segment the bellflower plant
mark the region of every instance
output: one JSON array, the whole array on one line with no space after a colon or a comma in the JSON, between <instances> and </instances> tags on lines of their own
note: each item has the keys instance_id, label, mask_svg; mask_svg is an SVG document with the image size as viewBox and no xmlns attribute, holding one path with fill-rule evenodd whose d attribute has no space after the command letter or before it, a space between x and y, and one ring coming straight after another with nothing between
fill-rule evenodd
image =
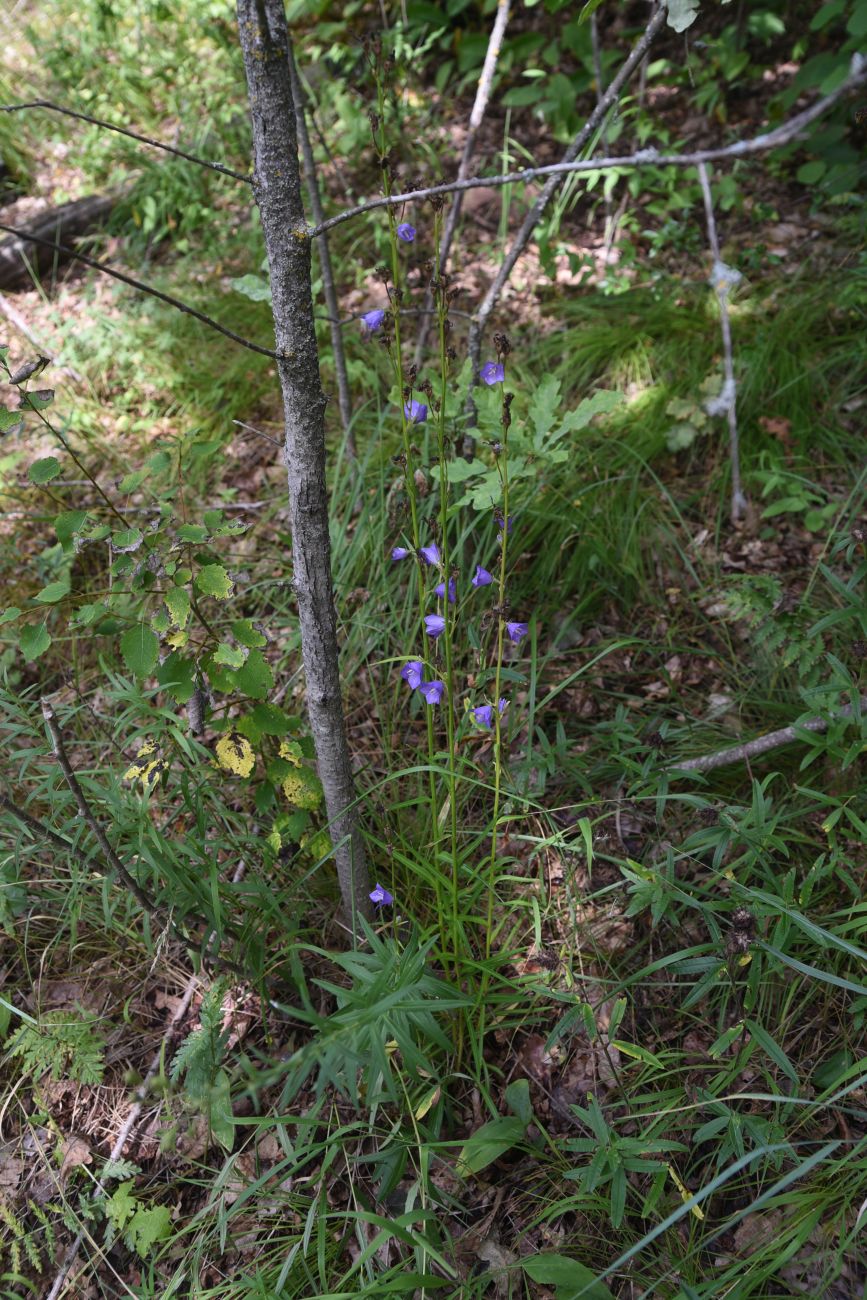
<instances>
[{"instance_id":1,"label":"bellflower plant","mask_svg":"<svg viewBox=\"0 0 867 1300\"><path fill-rule=\"evenodd\" d=\"M418 689L429 705L436 705L440 703L446 690L445 684L442 681L436 680L431 682L422 682Z\"/></svg>"},{"instance_id":2,"label":"bellflower plant","mask_svg":"<svg viewBox=\"0 0 867 1300\"><path fill-rule=\"evenodd\" d=\"M399 224L396 229L397 237L404 242L410 243L414 242L416 235L416 229L409 223L404 222Z\"/></svg>"},{"instance_id":3,"label":"bellflower plant","mask_svg":"<svg viewBox=\"0 0 867 1300\"><path fill-rule=\"evenodd\" d=\"M423 679L424 666L422 661L414 660L407 663L401 671L400 677L409 684L412 690L416 690L421 686Z\"/></svg>"},{"instance_id":4,"label":"bellflower plant","mask_svg":"<svg viewBox=\"0 0 867 1300\"><path fill-rule=\"evenodd\" d=\"M419 553L428 565L435 566L439 565L441 560L440 552L436 543L432 543L420 549Z\"/></svg>"},{"instance_id":5,"label":"bellflower plant","mask_svg":"<svg viewBox=\"0 0 867 1300\"><path fill-rule=\"evenodd\" d=\"M378 883L369 895L372 902L378 906L391 906L394 901L393 895L386 889Z\"/></svg>"},{"instance_id":6,"label":"bellflower plant","mask_svg":"<svg viewBox=\"0 0 867 1300\"><path fill-rule=\"evenodd\" d=\"M412 399L404 405L404 413L407 419L416 425L427 421L428 409L426 404L420 402L415 399Z\"/></svg>"},{"instance_id":7,"label":"bellflower plant","mask_svg":"<svg viewBox=\"0 0 867 1300\"><path fill-rule=\"evenodd\" d=\"M494 724L494 718L493 707L490 703L475 707L471 710L472 716L480 725L489 730L493 728ZM501 697L498 706L498 712L502 716L508 706L508 702L505 698Z\"/></svg>"},{"instance_id":8,"label":"bellflower plant","mask_svg":"<svg viewBox=\"0 0 867 1300\"><path fill-rule=\"evenodd\" d=\"M480 378L489 386L504 382L505 376L504 366L500 363L489 361L480 370Z\"/></svg>"},{"instance_id":9,"label":"bellflower plant","mask_svg":"<svg viewBox=\"0 0 867 1300\"><path fill-rule=\"evenodd\" d=\"M454 604L456 600L456 579L453 577L449 579L448 588L448 599L451 604ZM445 596L446 587L445 582L442 582L434 588L434 594L441 599Z\"/></svg>"},{"instance_id":10,"label":"bellflower plant","mask_svg":"<svg viewBox=\"0 0 867 1300\"><path fill-rule=\"evenodd\" d=\"M471 580L471 586L478 588L489 585L493 582L493 578L492 574L480 565L476 565L476 575Z\"/></svg>"},{"instance_id":11,"label":"bellflower plant","mask_svg":"<svg viewBox=\"0 0 867 1300\"><path fill-rule=\"evenodd\" d=\"M399 561L407 557L412 552L407 548L398 546L393 548L391 554L392 561Z\"/></svg>"},{"instance_id":12,"label":"bellflower plant","mask_svg":"<svg viewBox=\"0 0 867 1300\"><path fill-rule=\"evenodd\" d=\"M446 628L446 620L442 615L436 614L430 614L424 617L425 628L428 636L434 639L440 636Z\"/></svg>"},{"instance_id":13,"label":"bellflower plant","mask_svg":"<svg viewBox=\"0 0 867 1300\"><path fill-rule=\"evenodd\" d=\"M367 333L374 333L381 329L385 316L385 311L381 309L375 309L366 313L361 316L362 325Z\"/></svg>"},{"instance_id":14,"label":"bellflower plant","mask_svg":"<svg viewBox=\"0 0 867 1300\"><path fill-rule=\"evenodd\" d=\"M528 624L522 622L510 621L505 623L505 630L508 637L513 644L519 644L522 639L527 635L528 629Z\"/></svg>"}]
</instances>

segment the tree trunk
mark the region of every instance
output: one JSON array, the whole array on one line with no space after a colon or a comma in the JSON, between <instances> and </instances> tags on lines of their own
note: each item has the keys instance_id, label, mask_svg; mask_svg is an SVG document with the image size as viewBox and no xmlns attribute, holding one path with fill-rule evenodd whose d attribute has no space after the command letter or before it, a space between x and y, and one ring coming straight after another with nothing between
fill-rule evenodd
<instances>
[{"instance_id":1,"label":"tree trunk","mask_svg":"<svg viewBox=\"0 0 867 1300\"><path fill-rule=\"evenodd\" d=\"M308 710L325 797L342 896L348 916L370 914L369 883L356 810L350 807L355 797L340 690L335 612L331 573L328 505L325 472L324 413L326 402L322 389L313 313L310 240L304 216L298 160L295 111L290 82L287 28L282 0L237 0L239 33L248 86L254 141L254 192L260 213L269 263L278 368L285 415L285 454L288 476L293 553L294 586L298 603Z\"/></svg>"}]
</instances>

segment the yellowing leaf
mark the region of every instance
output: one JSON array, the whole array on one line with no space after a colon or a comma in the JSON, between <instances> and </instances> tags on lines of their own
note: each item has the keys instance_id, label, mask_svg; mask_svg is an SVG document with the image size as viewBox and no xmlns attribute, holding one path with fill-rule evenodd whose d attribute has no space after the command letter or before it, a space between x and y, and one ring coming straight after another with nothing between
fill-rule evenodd
<instances>
[{"instance_id":1,"label":"yellowing leaf","mask_svg":"<svg viewBox=\"0 0 867 1300\"><path fill-rule=\"evenodd\" d=\"M178 649L182 648L187 644L189 637L189 633L184 630L178 630L168 634L165 639L168 645L173 649Z\"/></svg>"},{"instance_id":2,"label":"yellowing leaf","mask_svg":"<svg viewBox=\"0 0 867 1300\"><path fill-rule=\"evenodd\" d=\"M420 1120L427 1114L440 1098L441 1092L441 1088L438 1084L425 1096L416 1108L414 1112L416 1120Z\"/></svg>"},{"instance_id":3,"label":"yellowing leaf","mask_svg":"<svg viewBox=\"0 0 867 1300\"><path fill-rule=\"evenodd\" d=\"M667 1165L668 1172L678 1189L684 1203L691 1199L692 1194L680 1178L671 1164ZM704 1213L698 1205L691 1206L691 1213L698 1219L703 1220L705 1217Z\"/></svg>"},{"instance_id":4,"label":"yellowing leaf","mask_svg":"<svg viewBox=\"0 0 867 1300\"><path fill-rule=\"evenodd\" d=\"M317 808L322 800L322 791L321 784L316 776L306 768L299 767L297 771L289 774L282 782L282 790L288 801L296 807L303 809L310 810Z\"/></svg>"},{"instance_id":5,"label":"yellowing leaf","mask_svg":"<svg viewBox=\"0 0 867 1300\"><path fill-rule=\"evenodd\" d=\"M124 774L123 780L131 784L137 781L141 783L143 791L151 790L168 769L168 762L160 757L157 745L154 741L148 740L137 751L135 760Z\"/></svg>"},{"instance_id":6,"label":"yellowing leaf","mask_svg":"<svg viewBox=\"0 0 867 1300\"><path fill-rule=\"evenodd\" d=\"M233 730L226 733L219 738L215 747L215 753L218 763L223 769L243 777L249 776L255 765L255 754L249 741L238 732Z\"/></svg>"},{"instance_id":7,"label":"yellowing leaf","mask_svg":"<svg viewBox=\"0 0 867 1300\"><path fill-rule=\"evenodd\" d=\"M292 763L297 767L301 766L303 754L300 746L298 742L285 740L281 742L279 749L279 756L284 759Z\"/></svg>"}]
</instances>

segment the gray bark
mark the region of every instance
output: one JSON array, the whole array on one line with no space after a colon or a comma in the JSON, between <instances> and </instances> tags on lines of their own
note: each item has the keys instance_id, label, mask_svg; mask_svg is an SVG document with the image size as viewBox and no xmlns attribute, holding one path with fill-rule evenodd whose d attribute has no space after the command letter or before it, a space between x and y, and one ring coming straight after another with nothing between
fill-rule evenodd
<instances>
[{"instance_id":1,"label":"gray bark","mask_svg":"<svg viewBox=\"0 0 867 1300\"><path fill-rule=\"evenodd\" d=\"M317 242L324 296L329 317L340 414L345 433L345 444L347 455L354 460L356 452L352 428L352 404L345 357L339 307L328 243L328 233L317 236ZM291 40L289 50L289 64L292 93L295 105L297 130L304 167L305 179L311 210L315 224L320 225L325 218L319 190L315 161L306 122L303 88L297 70Z\"/></svg>"},{"instance_id":2,"label":"gray bark","mask_svg":"<svg viewBox=\"0 0 867 1300\"><path fill-rule=\"evenodd\" d=\"M305 223L298 160L295 107L291 91L288 39L283 0L237 0L239 34L248 86L254 141L254 194L259 208L269 263L278 368L285 415L285 456L288 475L293 553L294 587L297 596L309 716L326 803L343 901L348 915L370 915L369 884L357 812L341 697L331 569L324 431L325 398L321 384L311 288L311 240Z\"/></svg>"}]
</instances>

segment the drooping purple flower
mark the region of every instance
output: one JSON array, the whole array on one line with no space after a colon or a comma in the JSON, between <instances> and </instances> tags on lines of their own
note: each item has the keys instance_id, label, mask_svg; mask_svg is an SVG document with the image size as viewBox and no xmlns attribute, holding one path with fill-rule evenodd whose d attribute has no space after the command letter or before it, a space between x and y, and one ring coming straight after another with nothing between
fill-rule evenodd
<instances>
[{"instance_id":1,"label":"drooping purple flower","mask_svg":"<svg viewBox=\"0 0 867 1300\"><path fill-rule=\"evenodd\" d=\"M412 690L418 689L422 685L424 665L421 661L409 661L403 668L400 673L400 677L408 683Z\"/></svg>"},{"instance_id":2,"label":"drooping purple flower","mask_svg":"<svg viewBox=\"0 0 867 1300\"><path fill-rule=\"evenodd\" d=\"M448 595L449 603L455 604L456 598L456 579L453 577L449 579L448 590ZM434 592L441 600L445 595L445 582L442 582L435 587Z\"/></svg>"},{"instance_id":3,"label":"drooping purple flower","mask_svg":"<svg viewBox=\"0 0 867 1300\"><path fill-rule=\"evenodd\" d=\"M495 513L495 517L499 531L498 534L498 541L502 542L504 526L507 535L511 535L514 527L514 521L512 515L505 519L501 511L497 510Z\"/></svg>"},{"instance_id":4,"label":"drooping purple flower","mask_svg":"<svg viewBox=\"0 0 867 1300\"><path fill-rule=\"evenodd\" d=\"M443 682L437 680L431 682L421 683L419 690L429 705L436 705L440 703L445 692L445 686Z\"/></svg>"},{"instance_id":5,"label":"drooping purple flower","mask_svg":"<svg viewBox=\"0 0 867 1300\"><path fill-rule=\"evenodd\" d=\"M361 316L362 325L367 333L373 333L379 330L382 326L385 316L385 311L381 309L375 309L366 313Z\"/></svg>"},{"instance_id":6,"label":"drooping purple flower","mask_svg":"<svg viewBox=\"0 0 867 1300\"><path fill-rule=\"evenodd\" d=\"M427 546L420 548L420 554L427 564L434 566L439 565L440 561L440 554L436 543L432 543Z\"/></svg>"},{"instance_id":7,"label":"drooping purple flower","mask_svg":"<svg viewBox=\"0 0 867 1300\"><path fill-rule=\"evenodd\" d=\"M528 623L513 621L508 621L505 625L507 635L513 644L519 644L522 639L527 635L528 629Z\"/></svg>"},{"instance_id":8,"label":"drooping purple flower","mask_svg":"<svg viewBox=\"0 0 867 1300\"><path fill-rule=\"evenodd\" d=\"M378 883L369 895L372 902L378 906L390 906L394 903L393 895L386 889Z\"/></svg>"},{"instance_id":9,"label":"drooping purple flower","mask_svg":"<svg viewBox=\"0 0 867 1300\"><path fill-rule=\"evenodd\" d=\"M424 617L425 628L428 636L435 639L444 631L446 624L445 618L441 615L437 614L431 614Z\"/></svg>"},{"instance_id":10,"label":"drooping purple flower","mask_svg":"<svg viewBox=\"0 0 867 1300\"><path fill-rule=\"evenodd\" d=\"M485 704L471 709L472 715L477 722L486 729L491 730L494 724L493 707L491 704ZM501 716L504 712L509 702L502 696L499 701L498 710Z\"/></svg>"},{"instance_id":11,"label":"drooping purple flower","mask_svg":"<svg viewBox=\"0 0 867 1300\"><path fill-rule=\"evenodd\" d=\"M398 238L407 243L411 243L415 240L416 234L416 229L410 224L405 222L399 224L396 231Z\"/></svg>"},{"instance_id":12,"label":"drooping purple flower","mask_svg":"<svg viewBox=\"0 0 867 1300\"><path fill-rule=\"evenodd\" d=\"M404 559L412 552L407 548L398 546L393 548L391 554L392 561L398 561Z\"/></svg>"},{"instance_id":13,"label":"drooping purple flower","mask_svg":"<svg viewBox=\"0 0 867 1300\"><path fill-rule=\"evenodd\" d=\"M480 377L489 386L504 382L505 375L503 363L489 361L480 369Z\"/></svg>"},{"instance_id":14,"label":"drooping purple flower","mask_svg":"<svg viewBox=\"0 0 867 1300\"><path fill-rule=\"evenodd\" d=\"M493 582L492 574L481 566L477 565L475 576L471 579L471 586L478 588L489 585Z\"/></svg>"},{"instance_id":15,"label":"drooping purple flower","mask_svg":"<svg viewBox=\"0 0 867 1300\"><path fill-rule=\"evenodd\" d=\"M426 422L428 411L427 405L416 400L412 399L404 405L404 413L407 419L416 424Z\"/></svg>"}]
</instances>

